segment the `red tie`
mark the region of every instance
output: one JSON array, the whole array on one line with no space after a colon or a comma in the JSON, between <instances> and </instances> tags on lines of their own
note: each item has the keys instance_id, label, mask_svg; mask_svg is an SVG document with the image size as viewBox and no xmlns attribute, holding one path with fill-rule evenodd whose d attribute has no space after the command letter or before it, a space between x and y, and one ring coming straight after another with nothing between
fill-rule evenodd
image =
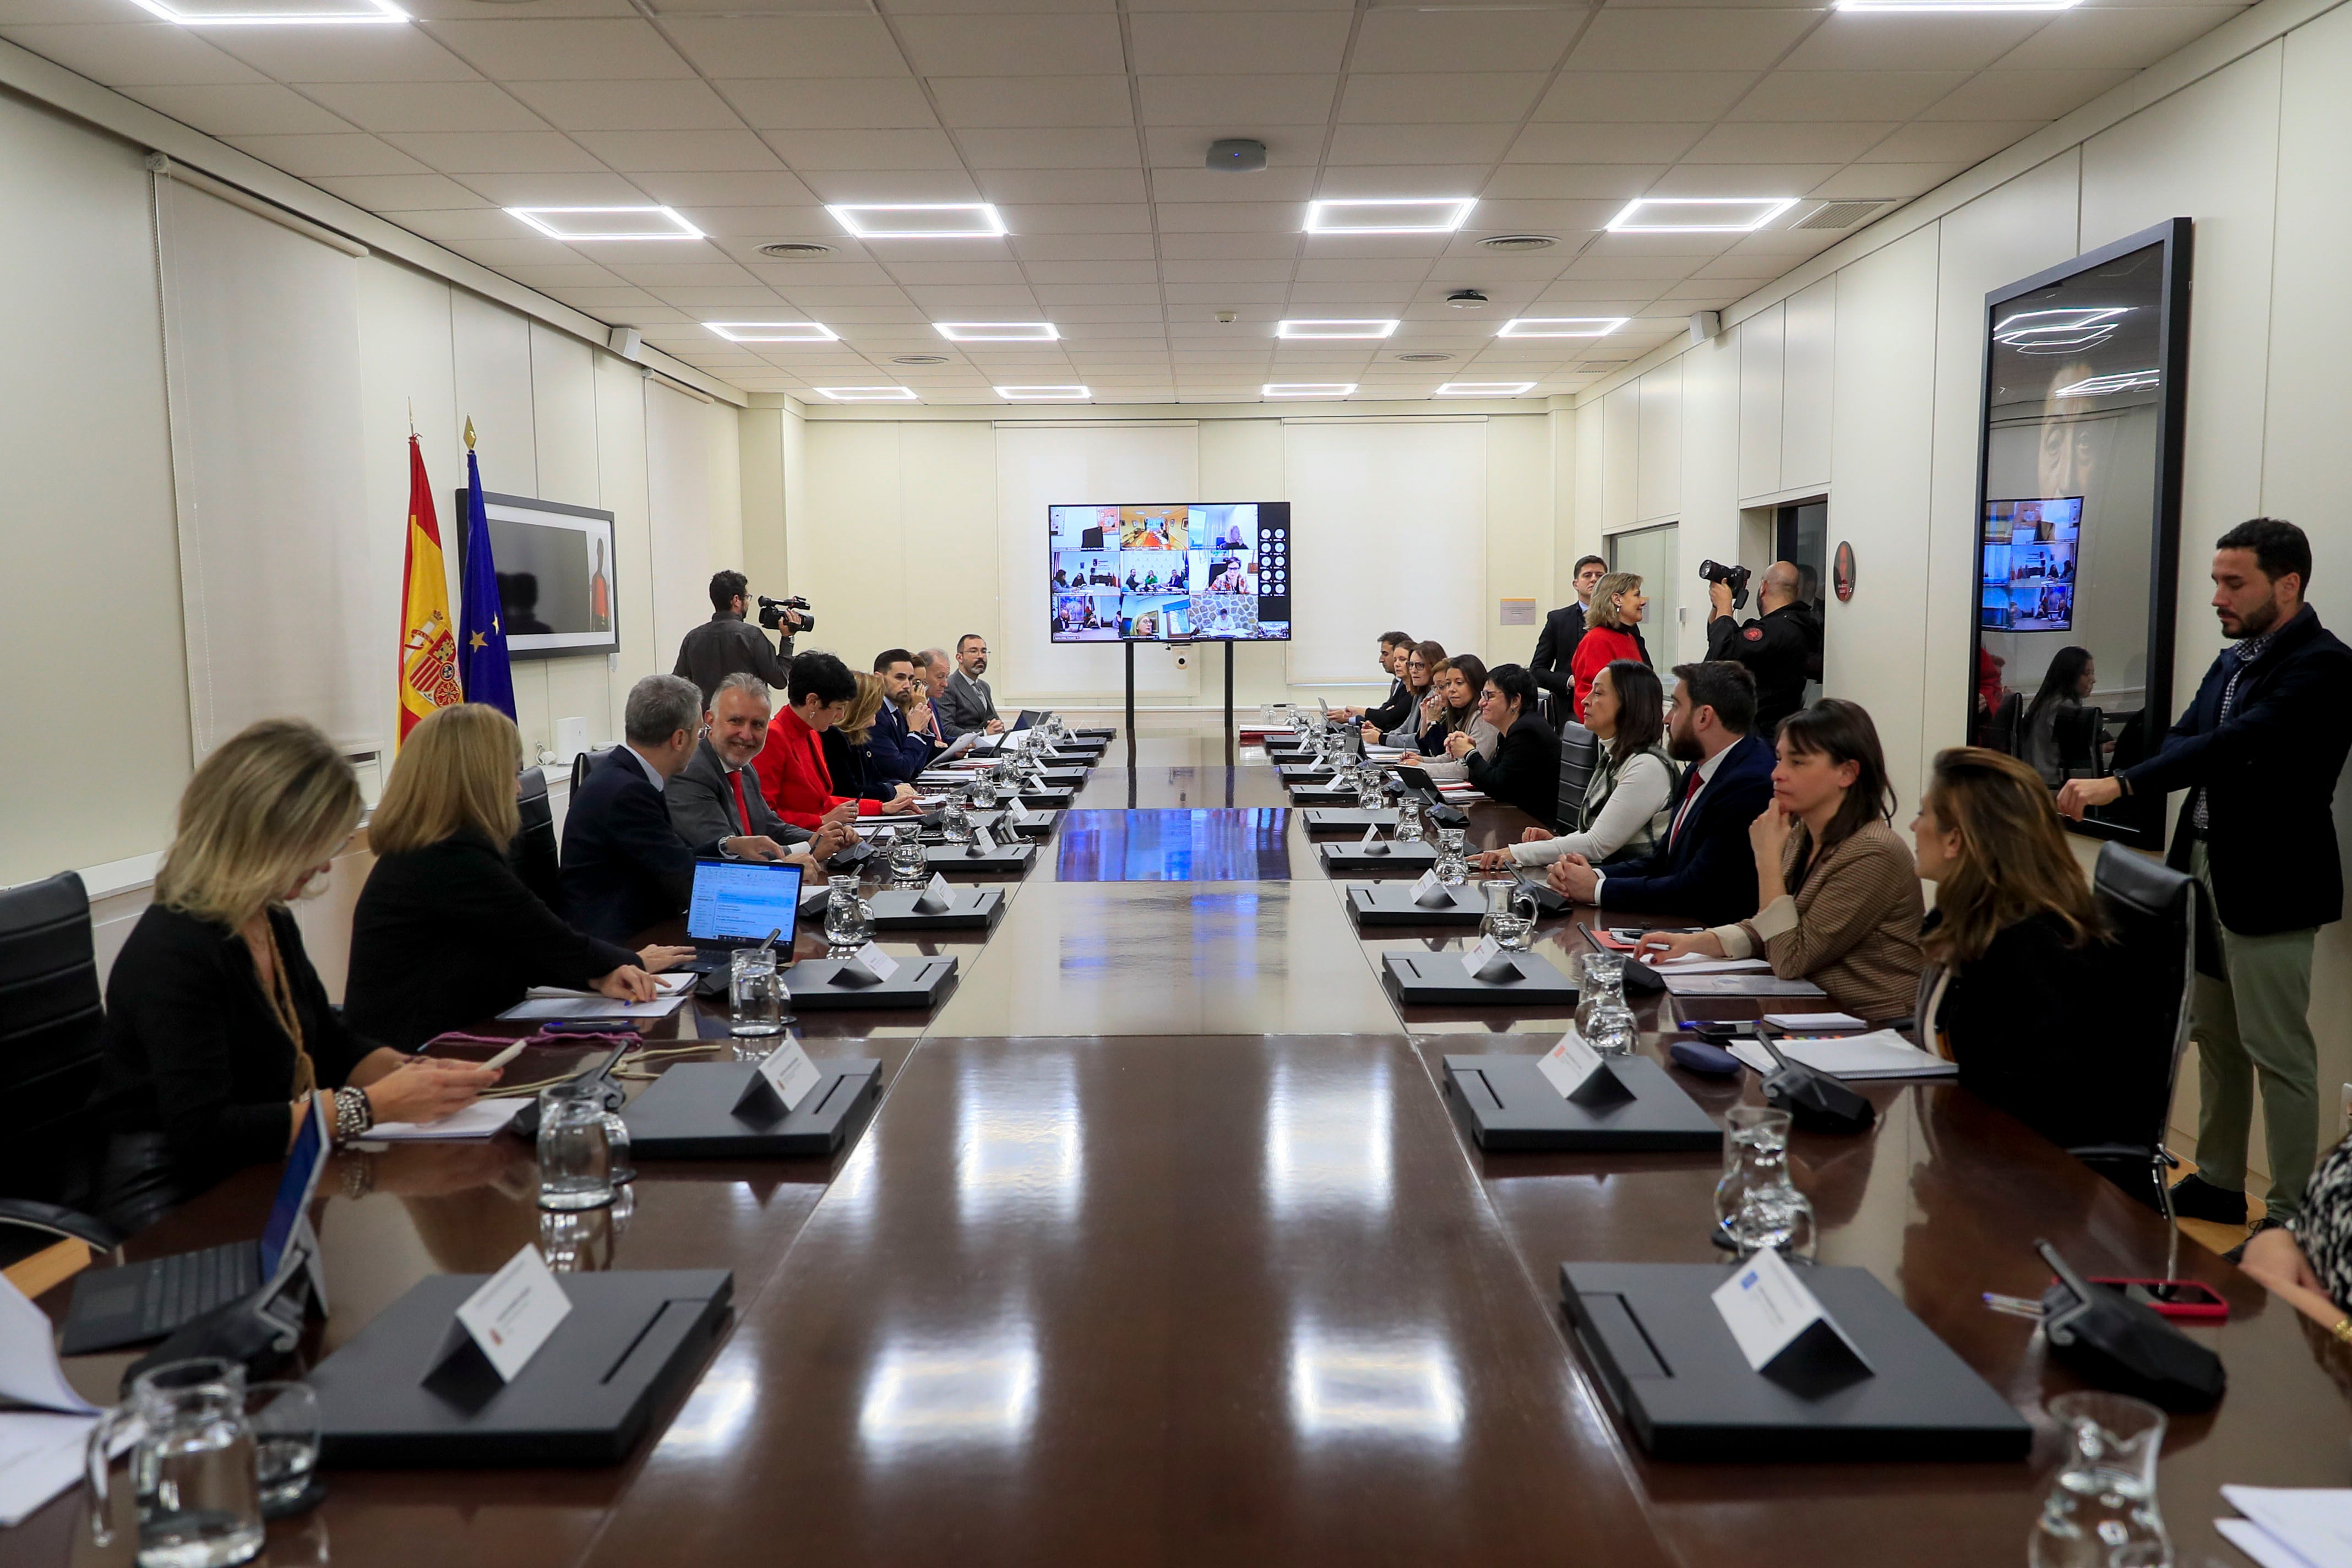
<instances>
[{"instance_id":1,"label":"red tie","mask_svg":"<svg viewBox=\"0 0 2352 1568\"><path fill-rule=\"evenodd\" d=\"M1703 781L1698 766L1695 763L1690 770L1684 797L1670 828L1669 848L1677 838L1690 803L1702 786Z\"/></svg>"},{"instance_id":2,"label":"red tie","mask_svg":"<svg viewBox=\"0 0 2352 1568\"><path fill-rule=\"evenodd\" d=\"M739 769L730 774L739 809L739 823L741 832L749 837L752 832L752 820L750 815L742 777L742 771Z\"/></svg>"}]
</instances>

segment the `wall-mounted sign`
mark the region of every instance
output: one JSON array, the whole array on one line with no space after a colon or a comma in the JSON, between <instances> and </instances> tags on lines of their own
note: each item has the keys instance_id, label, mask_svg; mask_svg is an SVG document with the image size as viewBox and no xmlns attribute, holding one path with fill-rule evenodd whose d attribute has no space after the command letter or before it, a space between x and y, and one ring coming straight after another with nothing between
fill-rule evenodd
<instances>
[{"instance_id":1,"label":"wall-mounted sign","mask_svg":"<svg viewBox=\"0 0 2352 1568\"><path fill-rule=\"evenodd\" d=\"M1833 563L1833 586L1836 598L1842 603L1850 602L1855 587L1855 563L1853 551L1850 542L1841 542L1835 550Z\"/></svg>"}]
</instances>

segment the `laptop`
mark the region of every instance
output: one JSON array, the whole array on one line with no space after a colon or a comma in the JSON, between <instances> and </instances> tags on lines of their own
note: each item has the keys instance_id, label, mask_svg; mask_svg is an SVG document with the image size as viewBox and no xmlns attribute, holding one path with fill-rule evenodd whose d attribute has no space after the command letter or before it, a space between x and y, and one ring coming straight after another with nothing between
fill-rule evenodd
<instances>
[{"instance_id":1,"label":"laptop","mask_svg":"<svg viewBox=\"0 0 2352 1568\"><path fill-rule=\"evenodd\" d=\"M727 971L736 949L761 944L774 931L779 963L789 965L797 924L803 870L799 863L707 858L697 861L688 910L688 935L697 950L694 957L678 967L703 974Z\"/></svg>"},{"instance_id":2,"label":"laptop","mask_svg":"<svg viewBox=\"0 0 2352 1568\"><path fill-rule=\"evenodd\" d=\"M268 1285L275 1291L295 1271L315 1262L317 1244L308 1229L307 1212L332 1143L316 1099L295 1142L261 1237L83 1273L78 1279L61 1336L60 1353L76 1355L163 1338L200 1316L250 1296Z\"/></svg>"},{"instance_id":3,"label":"laptop","mask_svg":"<svg viewBox=\"0 0 2352 1568\"><path fill-rule=\"evenodd\" d=\"M1042 710L1024 710L1019 711L1013 723L1010 726L1010 730L1016 732L1028 730L1037 723L1044 716Z\"/></svg>"}]
</instances>

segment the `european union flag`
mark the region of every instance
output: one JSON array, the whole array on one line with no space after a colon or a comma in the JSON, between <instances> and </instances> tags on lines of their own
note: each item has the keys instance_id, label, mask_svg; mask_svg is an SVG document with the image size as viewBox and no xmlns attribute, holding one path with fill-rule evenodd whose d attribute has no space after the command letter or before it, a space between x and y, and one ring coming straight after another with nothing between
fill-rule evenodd
<instances>
[{"instance_id":1,"label":"european union flag","mask_svg":"<svg viewBox=\"0 0 2352 1568\"><path fill-rule=\"evenodd\" d=\"M459 663L466 700L495 706L513 719L516 711L506 635L501 623L501 602L485 511L478 460L468 446L467 530L463 565L463 591L460 615Z\"/></svg>"}]
</instances>

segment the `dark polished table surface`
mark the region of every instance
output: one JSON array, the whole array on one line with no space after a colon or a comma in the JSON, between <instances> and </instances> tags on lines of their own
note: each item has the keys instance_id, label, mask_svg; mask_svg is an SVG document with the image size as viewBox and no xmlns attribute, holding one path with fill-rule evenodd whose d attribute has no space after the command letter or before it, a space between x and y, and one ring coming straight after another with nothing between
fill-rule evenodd
<instances>
[{"instance_id":1,"label":"dark polished table surface","mask_svg":"<svg viewBox=\"0 0 2352 1568\"><path fill-rule=\"evenodd\" d=\"M2030 1464L1674 1464L1644 1458L1570 1342L1557 1291L1561 1260L1708 1261L1717 1155L1484 1155L1456 1131L1439 1084L1448 1051L1539 1052L1567 1024L1559 1013L1398 1011L1376 978L1380 952L1464 946L1460 930L1356 931L1308 837L1264 761L1181 721L1148 721L1133 763L1118 741L1024 879L995 929L883 944L961 959L956 988L930 1013L810 1013L797 1030L815 1058L880 1057L887 1095L863 1138L832 1160L646 1163L621 1208L580 1218L538 1213L532 1152L519 1141L350 1150L334 1157L318 1209L335 1306L308 1351L325 1354L422 1277L491 1270L534 1239L563 1268L730 1268L734 1319L694 1386L628 1462L601 1470L336 1472L316 1513L272 1527L269 1562L544 1568L591 1563L1972 1563L2018 1562L2057 1449L2042 1401L2074 1386L2030 1323L1987 1310L1981 1293L2039 1294L2038 1236L2091 1273L2156 1275L2166 1262L2162 1223L2011 1120L1952 1085L1864 1085L1882 1116L1861 1138L1797 1136L1791 1165L1819 1213L1821 1261L1865 1267L2040 1428ZM2236 1561L2212 1527L2221 1483L2347 1485L2351 1362L2239 1272L2184 1238L2178 1268L2229 1298L2231 1321L2189 1331L2225 1357L2232 1387L2216 1412L2172 1420L2161 1498L2180 1563ZM133 1258L257 1234L278 1173L247 1171L132 1241ZM0 1537L0 1564L128 1559L90 1547L77 1491ZM723 1016L689 1010L657 1032L729 1056ZM1755 1083L1675 1074L1711 1114L1759 1095ZM128 1353L68 1362L84 1393L108 1398ZM1538 949L1566 965L1585 915L1546 921ZM1526 819L1477 806L1473 842L1508 842ZM1651 999L1642 1049L1663 1061L1672 1004Z\"/></svg>"}]
</instances>

